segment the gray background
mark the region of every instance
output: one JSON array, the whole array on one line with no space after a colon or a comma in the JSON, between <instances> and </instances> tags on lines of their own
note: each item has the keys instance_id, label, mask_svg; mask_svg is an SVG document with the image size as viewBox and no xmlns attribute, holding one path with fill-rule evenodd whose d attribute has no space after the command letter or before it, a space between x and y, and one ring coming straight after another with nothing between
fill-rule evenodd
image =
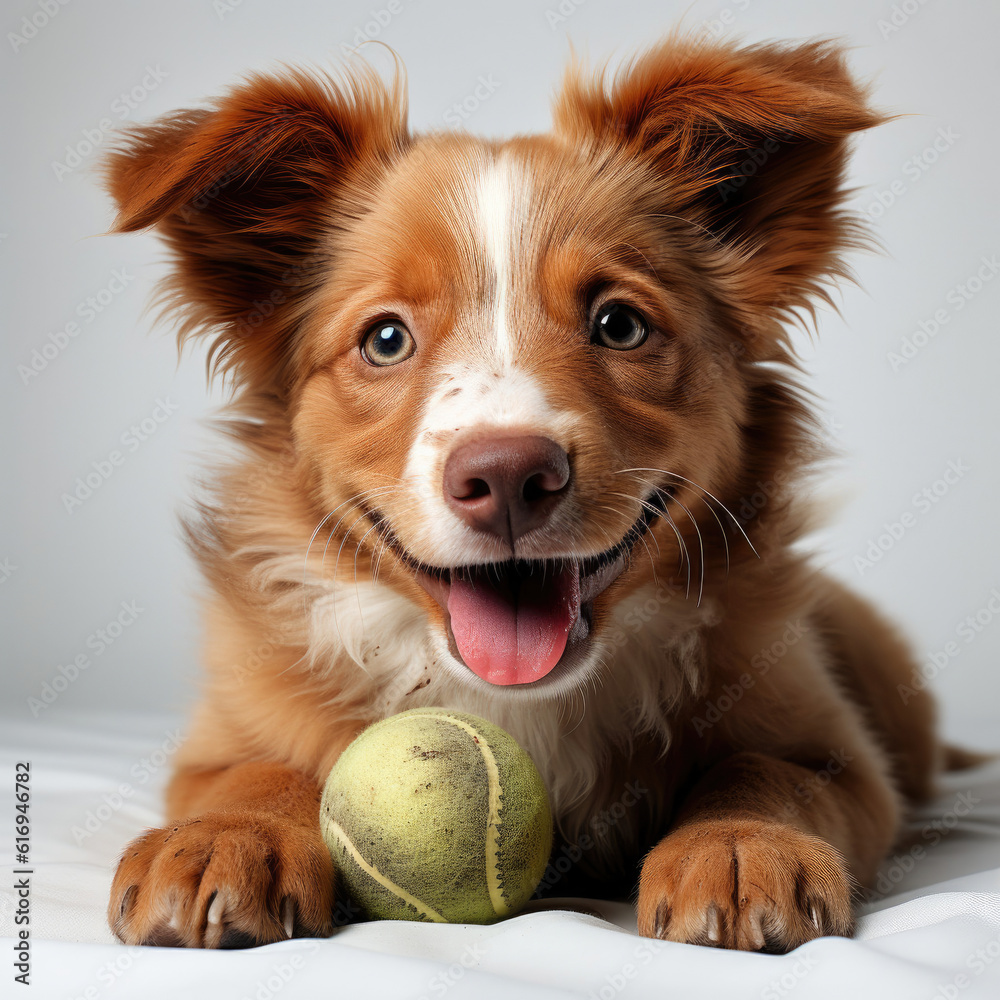
<instances>
[{"instance_id":1,"label":"gray background","mask_svg":"<svg viewBox=\"0 0 1000 1000\"><path fill-rule=\"evenodd\" d=\"M594 59L621 58L681 21L693 29L753 40L835 34L851 44L854 70L873 81L879 106L907 115L860 140L854 162L855 207L871 216L885 252L853 258L860 285L838 293L839 311L821 310L818 339L798 338L832 437L843 453L822 491L837 502L832 521L817 539L821 562L881 603L906 629L922 659L956 642L934 681L951 735L994 744L1000 628L984 610L980 630L958 634L962 621L986 607L1000 580L997 553L997 311L1000 279L957 293L1000 248L995 174L998 158L996 41L1000 34L1000 6L986 0L837 0L819 0L573 1L545 0L480 4L410 0L352 2L183 0L159 3L71 0L46 21L39 2L5 2L0 20L4 108L0 272L3 276L2 403L4 413L0 585L4 640L0 709L14 716L48 718L62 712L183 708L194 696L198 653L198 578L178 538L176 512L187 496L194 464L213 437L198 422L220 401L205 392L203 355L191 350L178 368L172 333L143 312L162 267L162 252L150 236L105 237L112 209L96 182L97 151L72 161L68 148L95 138L108 145L102 124L146 119L219 92L243 72L289 62L334 66L368 22L407 64L413 127L443 127L450 108L473 95L480 75L497 84L464 123L476 133L504 135L547 128L550 98L572 44ZM62 495L117 448L126 459L85 502L68 512ZM74 319L80 331L27 385L18 370ZM940 311L940 331L895 372L888 356ZM133 451L120 442L130 427L153 415L158 398L177 408ZM870 543L909 512L911 524L871 567L858 564ZM44 708L30 705L82 653L90 663ZM142 612L99 654L97 632L118 616L124 601ZM939 480L952 462L967 470L923 511L913 497ZM91 319L77 311L91 296L108 300ZM123 290L102 295L117 269L129 278ZM388 64L384 49L367 46L372 62ZM29 39L24 17L43 24Z\"/></svg>"}]
</instances>

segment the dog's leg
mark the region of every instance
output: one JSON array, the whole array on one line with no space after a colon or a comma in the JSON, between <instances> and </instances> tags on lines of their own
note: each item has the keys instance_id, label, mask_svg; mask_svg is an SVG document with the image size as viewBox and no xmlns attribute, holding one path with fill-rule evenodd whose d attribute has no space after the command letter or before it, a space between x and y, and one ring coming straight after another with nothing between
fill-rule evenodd
<instances>
[{"instance_id":1,"label":"dog's leg","mask_svg":"<svg viewBox=\"0 0 1000 1000\"><path fill-rule=\"evenodd\" d=\"M787 951L819 935L852 933L852 891L855 881L869 881L895 835L899 814L898 799L873 758L859 752L850 761L819 770L758 753L737 752L707 772L688 796L674 828L648 855L642 867L638 903L639 930L645 936L747 950Z\"/></svg>"},{"instance_id":2,"label":"dog's leg","mask_svg":"<svg viewBox=\"0 0 1000 1000\"><path fill-rule=\"evenodd\" d=\"M168 794L169 814L178 818L161 829L151 829L127 846L114 877L109 906L109 921L117 936L125 943L227 948L244 947L285 939L295 933L322 937L331 933L334 896L333 867L319 830L320 787L313 778L279 763L253 762L207 771L184 769L175 774Z\"/></svg>"}]
</instances>

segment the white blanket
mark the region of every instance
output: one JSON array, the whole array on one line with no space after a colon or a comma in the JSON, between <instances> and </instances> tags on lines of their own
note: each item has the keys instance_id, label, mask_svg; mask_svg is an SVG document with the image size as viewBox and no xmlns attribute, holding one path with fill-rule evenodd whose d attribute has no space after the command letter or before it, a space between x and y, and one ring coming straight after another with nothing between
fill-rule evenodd
<instances>
[{"instance_id":1,"label":"white blanket","mask_svg":"<svg viewBox=\"0 0 1000 1000\"><path fill-rule=\"evenodd\" d=\"M914 819L915 844L885 863L878 899L865 903L855 939L818 939L786 956L747 954L645 940L636 936L633 909L626 904L555 899L494 926L438 925L389 921L345 926L327 940L294 940L247 951L211 952L121 946L107 928L104 912L114 862L123 845L141 829L160 822L160 797L181 727L165 718L65 718L54 713L35 723L3 722L5 865L10 865L0 896L3 934L0 996L96 1000L208 997L260 1000L299 998L461 998L519 1000L566 997L601 998L811 998L967 1000L1000 996L1000 762L944 778L939 798ZM16 875L12 854L14 764L31 761L30 876ZM30 989L21 991L15 981L16 880L30 879Z\"/></svg>"}]
</instances>

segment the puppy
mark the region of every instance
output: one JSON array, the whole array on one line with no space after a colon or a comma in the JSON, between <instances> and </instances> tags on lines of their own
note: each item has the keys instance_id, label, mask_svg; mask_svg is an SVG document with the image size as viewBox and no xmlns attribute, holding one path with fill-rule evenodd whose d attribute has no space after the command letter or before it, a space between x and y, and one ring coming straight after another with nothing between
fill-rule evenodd
<instances>
[{"instance_id":1,"label":"puppy","mask_svg":"<svg viewBox=\"0 0 1000 1000\"><path fill-rule=\"evenodd\" d=\"M863 601L812 567L794 544L807 523L794 498L796 484L820 452L785 330L846 273L841 254L863 241L841 204L850 137L881 122L831 43L733 47L670 37L607 78L571 68L557 98L552 132L491 142L463 133L410 133L402 81L386 83L364 66L339 79L293 71L251 77L206 109L184 110L132 130L105 164L120 233L156 228L173 255L163 301L185 337L211 338L210 366L233 390L224 425L241 457L218 470L187 531L206 578L206 686L167 792L167 822L126 847L113 881L108 920L127 944L237 947L333 931L336 881L317 821L321 785L340 752L366 724L401 710L432 705L476 713L508 729L532 755L547 783L558 827L548 890L636 894L641 935L738 949L785 951L819 935L850 935L853 899L893 844L908 805L927 796L942 757L927 693L897 694L915 667L902 639Z\"/></svg>"}]
</instances>

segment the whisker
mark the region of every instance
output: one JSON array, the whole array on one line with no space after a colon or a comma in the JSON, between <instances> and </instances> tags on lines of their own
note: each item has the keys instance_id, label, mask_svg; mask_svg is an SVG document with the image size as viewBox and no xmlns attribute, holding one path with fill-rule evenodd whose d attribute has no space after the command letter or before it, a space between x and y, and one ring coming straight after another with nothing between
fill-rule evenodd
<instances>
[{"instance_id":1,"label":"whisker","mask_svg":"<svg viewBox=\"0 0 1000 1000\"><path fill-rule=\"evenodd\" d=\"M358 557L364 541L373 531L377 531L378 524L373 524L364 534L358 542L356 546L354 558L354 585L363 635L365 628L358 581Z\"/></svg>"},{"instance_id":2,"label":"whisker","mask_svg":"<svg viewBox=\"0 0 1000 1000\"><path fill-rule=\"evenodd\" d=\"M325 515L314 530L307 545L303 563L302 585L303 589L303 611L307 606L306 580L308 572L308 565L309 555L316 538L324 525L335 513L343 507L362 498L368 498L377 492L374 490L366 490L355 495L342 503ZM337 528L342 521L343 516L334 527L332 534L336 532ZM379 497L384 493L378 493Z\"/></svg>"},{"instance_id":3,"label":"whisker","mask_svg":"<svg viewBox=\"0 0 1000 1000\"><path fill-rule=\"evenodd\" d=\"M390 529L382 521L375 524L377 531L377 542L374 551L375 559L373 565L373 583L377 583L378 572L384 553L392 550ZM419 501L414 501L396 511L396 516L402 516L420 508Z\"/></svg>"},{"instance_id":4,"label":"whisker","mask_svg":"<svg viewBox=\"0 0 1000 1000\"><path fill-rule=\"evenodd\" d=\"M645 540L645 536L640 536L640 539L646 552L650 562L653 575L653 582L658 587L659 583L656 571L656 564Z\"/></svg>"},{"instance_id":5,"label":"whisker","mask_svg":"<svg viewBox=\"0 0 1000 1000\"><path fill-rule=\"evenodd\" d=\"M378 575L383 555L389 549L389 543L385 536L380 532L378 535L375 547L375 557L372 574L372 581L376 586L378 582Z\"/></svg>"},{"instance_id":6,"label":"whisker","mask_svg":"<svg viewBox=\"0 0 1000 1000\"><path fill-rule=\"evenodd\" d=\"M691 576L691 561L686 544L675 522L666 509L664 509L663 514L674 533L678 542L681 555L681 559L679 567L686 564L687 568L686 575L686 584L685 599L689 598L690 594Z\"/></svg>"},{"instance_id":7,"label":"whisker","mask_svg":"<svg viewBox=\"0 0 1000 1000\"><path fill-rule=\"evenodd\" d=\"M646 534L651 536L657 551L657 557L660 557L660 548L654 532L648 531L640 535L639 539L642 543L646 552L652 568L654 583L659 587L659 581L657 575L657 564L652 555L646 542ZM619 496L629 500L633 500L638 499L640 506L652 513L659 514L661 509L640 498L635 498L623 493L613 492L612 495ZM631 566L631 552L627 557Z\"/></svg>"},{"instance_id":8,"label":"whisker","mask_svg":"<svg viewBox=\"0 0 1000 1000\"><path fill-rule=\"evenodd\" d=\"M362 513L351 525L346 531L339 547L333 571L331 585L332 607L335 623L340 634L339 618L337 612L337 599L338 595L337 578L340 560L347 541L357 524L363 520L366 515ZM331 532L324 550L323 560L321 564L321 572L325 562L327 550L335 532ZM362 669L368 672L362 663ZM364 627L362 617L362 629Z\"/></svg>"},{"instance_id":9,"label":"whisker","mask_svg":"<svg viewBox=\"0 0 1000 1000\"><path fill-rule=\"evenodd\" d=\"M713 506L702 496L702 501L710 512L718 525L724 543L726 572L728 577L730 568L730 555L727 534L724 527Z\"/></svg>"},{"instance_id":10,"label":"whisker","mask_svg":"<svg viewBox=\"0 0 1000 1000\"><path fill-rule=\"evenodd\" d=\"M386 489L379 490L371 489L357 493L343 502L324 516L312 533L305 553L303 585L305 581L305 576L310 550L316 538L323 526L338 510L347 505L362 499L369 499L374 496L383 496L393 491Z\"/></svg>"},{"instance_id":11,"label":"whisker","mask_svg":"<svg viewBox=\"0 0 1000 1000\"><path fill-rule=\"evenodd\" d=\"M704 591L705 573L705 553L702 535L696 520L689 509L681 502L674 497L672 501L683 509L695 529L698 538L700 559L700 573L698 598L696 603L696 607L700 607Z\"/></svg>"},{"instance_id":12,"label":"whisker","mask_svg":"<svg viewBox=\"0 0 1000 1000\"><path fill-rule=\"evenodd\" d=\"M660 508L641 498L630 496L613 490L611 495L619 496L631 501L636 501L646 510L657 515L661 513ZM660 555L658 542L654 534L651 535L657 548L657 555Z\"/></svg>"},{"instance_id":13,"label":"whisker","mask_svg":"<svg viewBox=\"0 0 1000 1000\"><path fill-rule=\"evenodd\" d=\"M612 505L604 504L599 504L600 508L610 511L618 517L627 517L627 512L623 511ZM609 546L615 545L621 538L605 531L605 537L608 542ZM627 496L624 494L614 494L621 496ZM631 500L631 497L625 497Z\"/></svg>"},{"instance_id":14,"label":"whisker","mask_svg":"<svg viewBox=\"0 0 1000 1000\"><path fill-rule=\"evenodd\" d=\"M695 530L698 538L700 559L699 564L699 588L696 606L700 607L704 595L705 573L705 549L700 527L689 509L680 501L676 497L668 496L664 498L675 503L684 511ZM659 508L655 507L647 501L640 499L640 503L648 509L659 512ZM688 576L688 596L690 592L690 574L691 566L689 557ZM658 494L664 494L662 488L653 486ZM624 470L625 472L642 471L648 470ZM647 487L653 484L644 483ZM615 495L621 496L624 494L616 493Z\"/></svg>"},{"instance_id":15,"label":"whisker","mask_svg":"<svg viewBox=\"0 0 1000 1000\"><path fill-rule=\"evenodd\" d=\"M615 474L621 474L635 472L650 472L659 473L682 481L700 490L713 500L731 519L755 555L760 558L759 554L744 530L738 519L721 500L704 487L694 481L676 473L661 469L644 467L638 467L619 470Z\"/></svg>"},{"instance_id":16,"label":"whisker","mask_svg":"<svg viewBox=\"0 0 1000 1000\"><path fill-rule=\"evenodd\" d=\"M664 507L660 508L641 498L630 497L629 495L615 492L611 495L621 496L631 500L636 500L647 510L658 515L665 515L679 542L679 557L678 570L687 562L687 590L689 595L690 589L691 562L686 543ZM659 556L659 546L654 533L653 537Z\"/></svg>"}]
</instances>

